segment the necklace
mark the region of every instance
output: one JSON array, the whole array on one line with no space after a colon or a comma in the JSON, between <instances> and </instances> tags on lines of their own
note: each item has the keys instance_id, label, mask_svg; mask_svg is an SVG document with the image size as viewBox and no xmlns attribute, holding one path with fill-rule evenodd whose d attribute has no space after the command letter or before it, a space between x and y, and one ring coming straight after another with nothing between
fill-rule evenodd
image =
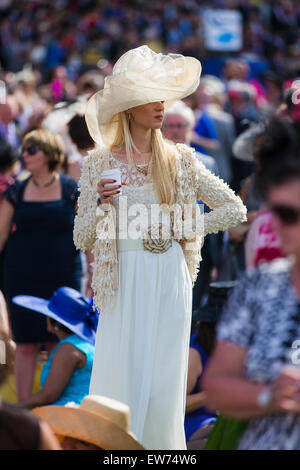
<instances>
[{"instance_id":1,"label":"necklace","mask_svg":"<svg viewBox=\"0 0 300 470\"><path fill-rule=\"evenodd\" d=\"M135 162L134 161L135 165L137 171L147 176L149 167L149 160L147 163L138 164ZM132 141L132 145L135 151L141 156L143 155L143 153L137 148L133 142ZM149 152L145 153L144 152L144 155L148 155L151 153Z\"/></svg>"},{"instance_id":2,"label":"necklace","mask_svg":"<svg viewBox=\"0 0 300 470\"><path fill-rule=\"evenodd\" d=\"M146 177L148 173L149 164L145 164L139 165L135 164L136 168L137 171L145 175Z\"/></svg>"},{"instance_id":3,"label":"necklace","mask_svg":"<svg viewBox=\"0 0 300 470\"><path fill-rule=\"evenodd\" d=\"M44 188L50 186L55 180L55 176L54 174L50 181L45 184L42 185L37 182L32 175L31 179L32 177L32 183L33 181L34 185L40 188Z\"/></svg>"}]
</instances>

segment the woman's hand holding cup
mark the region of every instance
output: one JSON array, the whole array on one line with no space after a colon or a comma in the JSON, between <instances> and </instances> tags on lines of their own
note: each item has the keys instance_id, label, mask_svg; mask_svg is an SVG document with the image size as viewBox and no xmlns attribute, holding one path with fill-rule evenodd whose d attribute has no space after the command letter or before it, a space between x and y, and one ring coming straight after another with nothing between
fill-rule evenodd
<instances>
[{"instance_id":1,"label":"woman's hand holding cup","mask_svg":"<svg viewBox=\"0 0 300 470\"><path fill-rule=\"evenodd\" d=\"M121 192L120 187L121 189L121 185L116 184L116 180L108 179L101 179L98 184L97 186L97 190L101 204L113 203L113 197ZM109 185L109 187L108 187L104 185Z\"/></svg>"},{"instance_id":2,"label":"woman's hand holding cup","mask_svg":"<svg viewBox=\"0 0 300 470\"><path fill-rule=\"evenodd\" d=\"M113 203L114 197L116 195L121 194L122 190L121 191L122 185L127 184L123 181L121 181L121 174L120 170L116 169L108 170L101 173L101 179L97 186L97 190L101 204Z\"/></svg>"}]
</instances>

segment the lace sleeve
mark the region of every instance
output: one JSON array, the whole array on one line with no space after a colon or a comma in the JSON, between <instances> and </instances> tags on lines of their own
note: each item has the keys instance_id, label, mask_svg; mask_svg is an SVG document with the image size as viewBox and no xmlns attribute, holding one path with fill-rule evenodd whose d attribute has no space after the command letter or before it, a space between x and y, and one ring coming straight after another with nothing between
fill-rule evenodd
<instances>
[{"instance_id":1,"label":"lace sleeve","mask_svg":"<svg viewBox=\"0 0 300 470\"><path fill-rule=\"evenodd\" d=\"M74 232L73 232L75 247L84 251L92 248L96 239L96 220L97 198L97 187L95 175L95 169L90 156L86 156L84 160L81 177L79 181L79 189L80 195L78 199L78 208L74 223Z\"/></svg>"},{"instance_id":2,"label":"lace sleeve","mask_svg":"<svg viewBox=\"0 0 300 470\"><path fill-rule=\"evenodd\" d=\"M189 180L196 194L197 200L202 200L212 211L204 214L204 235L211 233L215 233L222 231L246 221L246 215L247 211L241 200L224 181L212 173L195 157L193 150L185 145L181 149L185 154L186 165L189 173Z\"/></svg>"},{"instance_id":3,"label":"lace sleeve","mask_svg":"<svg viewBox=\"0 0 300 470\"><path fill-rule=\"evenodd\" d=\"M247 211L241 200L225 182L210 172L199 162L196 164L202 167L197 170L198 180L198 186L197 199L200 199L210 207L212 211L204 214L204 234L212 233L216 233L238 225L247 220L246 215Z\"/></svg>"}]
</instances>

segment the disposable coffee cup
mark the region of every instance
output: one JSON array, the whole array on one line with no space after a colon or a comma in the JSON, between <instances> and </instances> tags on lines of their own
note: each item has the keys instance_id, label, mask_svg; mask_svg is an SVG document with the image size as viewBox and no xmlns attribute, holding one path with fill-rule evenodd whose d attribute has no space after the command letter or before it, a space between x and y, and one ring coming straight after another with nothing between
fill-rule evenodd
<instances>
[{"instance_id":1,"label":"disposable coffee cup","mask_svg":"<svg viewBox=\"0 0 300 470\"><path fill-rule=\"evenodd\" d=\"M117 185L121 186L122 185L121 180L121 171L117 168L113 169L111 169L103 171L101 174L101 179L112 179L117 181L114 183L109 183L105 184L105 187L108 188L112 186L116 186ZM120 192L120 193L117 194L120 195L122 194L122 187L119 188Z\"/></svg>"}]
</instances>

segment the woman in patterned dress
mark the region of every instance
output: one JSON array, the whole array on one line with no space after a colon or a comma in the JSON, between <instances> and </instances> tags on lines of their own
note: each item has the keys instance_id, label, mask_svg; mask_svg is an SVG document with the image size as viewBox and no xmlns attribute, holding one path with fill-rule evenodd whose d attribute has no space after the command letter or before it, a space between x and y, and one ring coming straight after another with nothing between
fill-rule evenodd
<instances>
[{"instance_id":1,"label":"woman in patterned dress","mask_svg":"<svg viewBox=\"0 0 300 470\"><path fill-rule=\"evenodd\" d=\"M261 265L245 274L232 294L218 326L217 345L212 359L204 375L203 385L208 397L209 404L227 417L249 421L238 443L238 449L300 449L300 358L298 349L300 336L300 165L299 149L300 143L299 126L283 118L274 118L269 125L263 137L260 152L260 167L258 185L265 193L269 207L274 216L275 227L280 235L284 257Z\"/></svg>"}]
</instances>

